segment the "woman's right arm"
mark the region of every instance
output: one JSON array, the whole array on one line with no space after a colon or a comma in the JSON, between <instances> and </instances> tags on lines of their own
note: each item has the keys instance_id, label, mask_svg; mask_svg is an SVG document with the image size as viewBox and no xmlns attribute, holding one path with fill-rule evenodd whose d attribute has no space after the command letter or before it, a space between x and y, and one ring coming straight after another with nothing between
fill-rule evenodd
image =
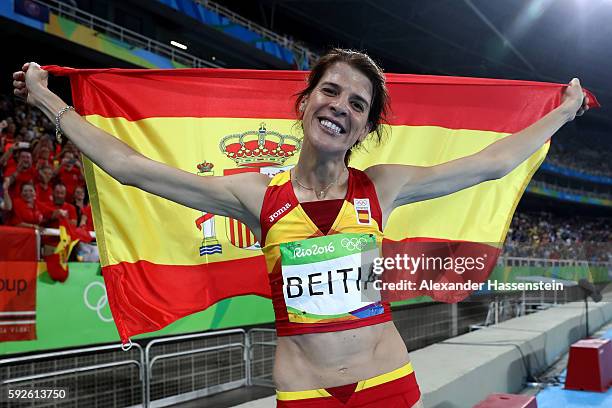
<instances>
[{"instance_id":1,"label":"woman's right arm","mask_svg":"<svg viewBox=\"0 0 612 408\"><path fill-rule=\"evenodd\" d=\"M220 215L230 216L245 221L256 222L267 184L269 180L267 176L257 173L246 173L221 177L201 177L147 158L110 134L92 125L74 111L67 111L61 118L61 127L64 133L85 156L122 184L133 186L192 208ZM67 105L47 88L48 73L33 62L23 65L22 71L13 73L15 95L25 98L28 103L40 109L54 123L56 114Z\"/></svg>"}]
</instances>

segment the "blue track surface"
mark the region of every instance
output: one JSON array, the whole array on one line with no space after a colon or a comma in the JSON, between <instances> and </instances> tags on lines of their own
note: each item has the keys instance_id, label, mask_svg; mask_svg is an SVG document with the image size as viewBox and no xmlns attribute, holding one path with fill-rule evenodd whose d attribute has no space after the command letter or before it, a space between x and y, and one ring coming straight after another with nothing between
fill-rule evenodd
<instances>
[{"instance_id":1,"label":"blue track surface","mask_svg":"<svg viewBox=\"0 0 612 408\"><path fill-rule=\"evenodd\" d=\"M561 386L551 386L538 393L536 397L537 398L538 408L580 408L584 407L607 408L612 407L612 387L605 393L566 390ZM612 329L604 333L603 338L612 339ZM560 376L562 384L565 381L566 371L563 372Z\"/></svg>"}]
</instances>

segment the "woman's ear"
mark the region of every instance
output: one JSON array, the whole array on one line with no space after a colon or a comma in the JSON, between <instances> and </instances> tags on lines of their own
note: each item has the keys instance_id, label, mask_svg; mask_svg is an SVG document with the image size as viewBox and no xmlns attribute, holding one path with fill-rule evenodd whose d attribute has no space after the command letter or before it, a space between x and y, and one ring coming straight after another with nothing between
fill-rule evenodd
<instances>
[{"instance_id":1,"label":"woman's ear","mask_svg":"<svg viewBox=\"0 0 612 408\"><path fill-rule=\"evenodd\" d=\"M303 113L305 109L306 105L308 101L308 95L304 96L300 103L299 110L299 111Z\"/></svg>"},{"instance_id":2,"label":"woman's ear","mask_svg":"<svg viewBox=\"0 0 612 408\"><path fill-rule=\"evenodd\" d=\"M364 129L364 131L362 135L358 138L358 140L360 143L364 141L368 134L372 132L373 130L373 126L371 122L368 122Z\"/></svg>"}]
</instances>

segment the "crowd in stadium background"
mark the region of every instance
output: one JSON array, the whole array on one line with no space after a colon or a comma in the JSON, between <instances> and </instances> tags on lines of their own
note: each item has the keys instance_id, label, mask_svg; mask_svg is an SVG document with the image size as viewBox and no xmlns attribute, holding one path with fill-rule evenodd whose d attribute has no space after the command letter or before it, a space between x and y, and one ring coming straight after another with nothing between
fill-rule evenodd
<instances>
[{"instance_id":1,"label":"crowd in stadium background","mask_svg":"<svg viewBox=\"0 0 612 408\"><path fill-rule=\"evenodd\" d=\"M0 96L0 121L1 137L0 174L2 180L0 224L29 228L35 228L41 231L45 228L58 228L60 218L65 218L72 224L89 231L93 231L93 221L86 188L81 155L77 148L69 141L61 145L56 142L52 136L54 126L41 112L7 96ZM77 251L73 260L99 261L97 256L82 258L81 251ZM42 241L51 248L57 245L57 239L47 238Z\"/></svg>"}]
</instances>

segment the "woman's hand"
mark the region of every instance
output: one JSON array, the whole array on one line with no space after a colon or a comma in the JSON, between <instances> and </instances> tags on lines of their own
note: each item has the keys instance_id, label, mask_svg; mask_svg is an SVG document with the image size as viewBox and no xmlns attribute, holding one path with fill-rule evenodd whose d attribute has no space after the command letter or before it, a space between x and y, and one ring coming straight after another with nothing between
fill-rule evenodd
<instances>
[{"instance_id":1,"label":"woman's hand","mask_svg":"<svg viewBox=\"0 0 612 408\"><path fill-rule=\"evenodd\" d=\"M13 78L14 94L25 99L27 103L33 106L37 106L37 95L42 91L46 90L48 86L48 72L41 69L41 68L37 63L31 62L23 65L22 70L13 73Z\"/></svg>"},{"instance_id":2,"label":"woman's hand","mask_svg":"<svg viewBox=\"0 0 612 408\"><path fill-rule=\"evenodd\" d=\"M583 90L580 83L579 79L574 78L569 83L563 94L560 107L564 113L568 116L568 121L572 121L577 116L583 115L589 108L589 98Z\"/></svg>"}]
</instances>

